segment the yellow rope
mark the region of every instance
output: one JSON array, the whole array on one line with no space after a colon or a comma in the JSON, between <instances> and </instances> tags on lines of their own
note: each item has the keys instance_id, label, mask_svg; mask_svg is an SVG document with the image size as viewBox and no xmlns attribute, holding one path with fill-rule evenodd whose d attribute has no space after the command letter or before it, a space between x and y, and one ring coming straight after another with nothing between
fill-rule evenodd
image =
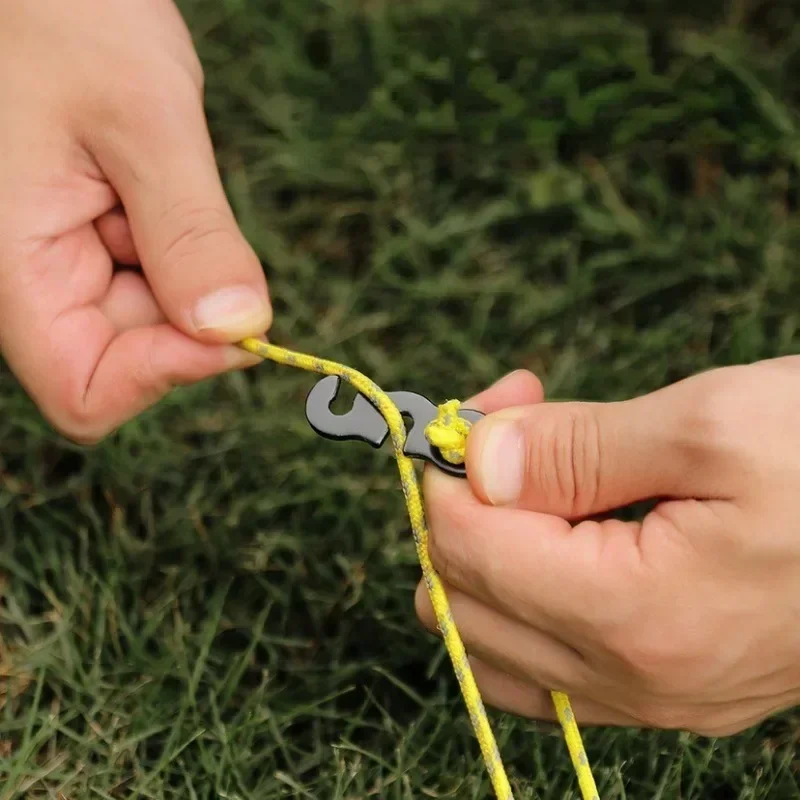
<instances>
[{"instance_id":1,"label":"yellow rope","mask_svg":"<svg viewBox=\"0 0 800 800\"><path fill-rule=\"evenodd\" d=\"M444 459L454 464L464 464L466 449L466 438L471 426L469 422L457 415L461 404L456 400L451 400L439 406L437 417L425 427L425 435L429 442L440 451Z\"/></svg>"},{"instance_id":2,"label":"yellow rope","mask_svg":"<svg viewBox=\"0 0 800 800\"><path fill-rule=\"evenodd\" d=\"M422 573L443 639L457 677L468 713L478 741L497 800L513 800L512 790L462 641L453 618L444 589L428 554L428 535L421 492L412 460L404 454L406 430L402 415L388 396L376 384L363 374L347 366L249 338L239 343L241 347L251 353L274 362L325 375L336 375L349 383L376 406L388 424ZM581 791L583 800L600 800L568 696L553 691L552 696L557 716L562 727ZM438 417L426 428L426 434L433 445L440 448L444 457L454 463L463 463L469 423L458 416L459 401L450 401L439 407Z\"/></svg>"}]
</instances>

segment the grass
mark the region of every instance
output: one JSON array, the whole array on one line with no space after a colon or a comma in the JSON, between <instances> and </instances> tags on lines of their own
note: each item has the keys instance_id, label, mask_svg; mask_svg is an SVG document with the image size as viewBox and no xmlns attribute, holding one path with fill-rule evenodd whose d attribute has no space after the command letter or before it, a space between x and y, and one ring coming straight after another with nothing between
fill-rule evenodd
<instances>
[{"instance_id":1,"label":"grass","mask_svg":"<svg viewBox=\"0 0 800 800\"><path fill-rule=\"evenodd\" d=\"M723 2L543 0L291 0L188 0L183 4L207 70L209 116L226 186L242 226L263 259L276 303L275 341L353 364L388 388L413 388L436 398L469 395L517 366L536 370L551 397L609 400L646 392L702 369L799 351L800 229L798 218L800 19L791 0ZM306 425L301 404L314 379L283 367L266 366L181 391L90 452L65 444L52 434L6 371L0 378L0 675L0 800L52 798L252 799L487 798L490 790L442 648L418 629L411 604L418 573L393 463L387 453L319 440ZM799 715L789 712L737 737L715 741L679 734L589 729L584 733L603 799L750 800L800 798ZM495 716L500 745L520 800L577 798L563 741L525 721Z\"/></svg>"}]
</instances>

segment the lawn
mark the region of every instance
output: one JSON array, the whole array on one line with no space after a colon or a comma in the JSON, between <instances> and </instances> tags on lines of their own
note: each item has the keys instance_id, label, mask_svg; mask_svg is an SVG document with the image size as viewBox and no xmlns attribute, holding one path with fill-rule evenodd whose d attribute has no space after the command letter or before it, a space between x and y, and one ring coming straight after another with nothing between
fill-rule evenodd
<instances>
[{"instance_id":1,"label":"lawn","mask_svg":"<svg viewBox=\"0 0 800 800\"><path fill-rule=\"evenodd\" d=\"M797 211L800 159L800 12L792 0L526 0L187 0L183 5L206 67L208 112L226 187L244 231L262 257L276 305L275 342L346 362L367 373L386 389L411 388L438 400L468 396L517 366L535 370L551 398L617 399L648 391L708 367L797 352L800 341L800 229ZM417 627L412 596L419 574L394 464L388 452L318 438L306 424L302 403L315 378L284 366L266 365L181 391L91 451L62 442L51 432L5 370L0 377L0 730L0 800L135 798L205 800L490 798L489 786L443 647ZM606 728L583 732L603 799L743 800L800 798L800 714L788 713L730 740ZM518 800L576 800L578 791L561 736L529 722L492 714Z\"/></svg>"}]
</instances>

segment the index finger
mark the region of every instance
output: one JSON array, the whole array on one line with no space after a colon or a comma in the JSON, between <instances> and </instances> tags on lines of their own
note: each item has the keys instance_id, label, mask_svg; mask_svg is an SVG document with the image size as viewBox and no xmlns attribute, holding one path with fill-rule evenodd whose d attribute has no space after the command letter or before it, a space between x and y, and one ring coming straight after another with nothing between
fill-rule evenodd
<instances>
[{"instance_id":1,"label":"index finger","mask_svg":"<svg viewBox=\"0 0 800 800\"><path fill-rule=\"evenodd\" d=\"M523 405L530 405L542 402L544 398L544 390L540 379L528 370L519 369L506 375L491 386L463 403L464 407L480 411L487 415L512 406Z\"/></svg>"},{"instance_id":2,"label":"index finger","mask_svg":"<svg viewBox=\"0 0 800 800\"><path fill-rule=\"evenodd\" d=\"M485 505L474 495L466 481L449 477L435 470L428 470L425 475L424 491L429 528L429 550L434 567L445 582L513 617L547 632L578 649L585 647L587 635L593 635L624 614L632 588L638 584L637 575L641 568L635 524L611 520L603 522L582 522L574 527L564 519L547 514Z\"/></svg>"},{"instance_id":3,"label":"index finger","mask_svg":"<svg viewBox=\"0 0 800 800\"><path fill-rule=\"evenodd\" d=\"M114 286L111 261L91 223L71 232L13 263L0 259L0 336L4 357L24 388L54 428L71 440L84 444L93 444L134 416L148 408L176 386L197 382L252 361L252 357L234 347L199 343L171 326L157 322L119 331L101 308ZM135 310L137 298L129 281L129 296L120 298L121 305Z\"/></svg>"}]
</instances>

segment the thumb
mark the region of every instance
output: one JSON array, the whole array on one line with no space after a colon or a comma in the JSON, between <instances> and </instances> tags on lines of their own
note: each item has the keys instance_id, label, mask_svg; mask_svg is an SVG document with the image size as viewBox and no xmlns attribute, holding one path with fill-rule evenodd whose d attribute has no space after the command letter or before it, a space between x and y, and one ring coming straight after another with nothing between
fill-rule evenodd
<instances>
[{"instance_id":1,"label":"thumb","mask_svg":"<svg viewBox=\"0 0 800 800\"><path fill-rule=\"evenodd\" d=\"M635 502L650 499L718 496L720 473L709 468L710 451L701 440L703 425L692 425L692 405L687 387L677 384L652 394L626 401L606 403L555 402L502 410L481 419L469 434L466 458L467 473L473 492L485 502L576 519L603 513Z\"/></svg>"},{"instance_id":2,"label":"thumb","mask_svg":"<svg viewBox=\"0 0 800 800\"><path fill-rule=\"evenodd\" d=\"M98 143L96 158L119 196L126 211L136 251L153 294L170 323L191 337L210 343L232 342L265 333L273 320L263 267L240 231L226 197L216 164L201 100L193 88L181 87L168 102L156 104L146 113L125 113L113 132Z\"/></svg>"}]
</instances>

